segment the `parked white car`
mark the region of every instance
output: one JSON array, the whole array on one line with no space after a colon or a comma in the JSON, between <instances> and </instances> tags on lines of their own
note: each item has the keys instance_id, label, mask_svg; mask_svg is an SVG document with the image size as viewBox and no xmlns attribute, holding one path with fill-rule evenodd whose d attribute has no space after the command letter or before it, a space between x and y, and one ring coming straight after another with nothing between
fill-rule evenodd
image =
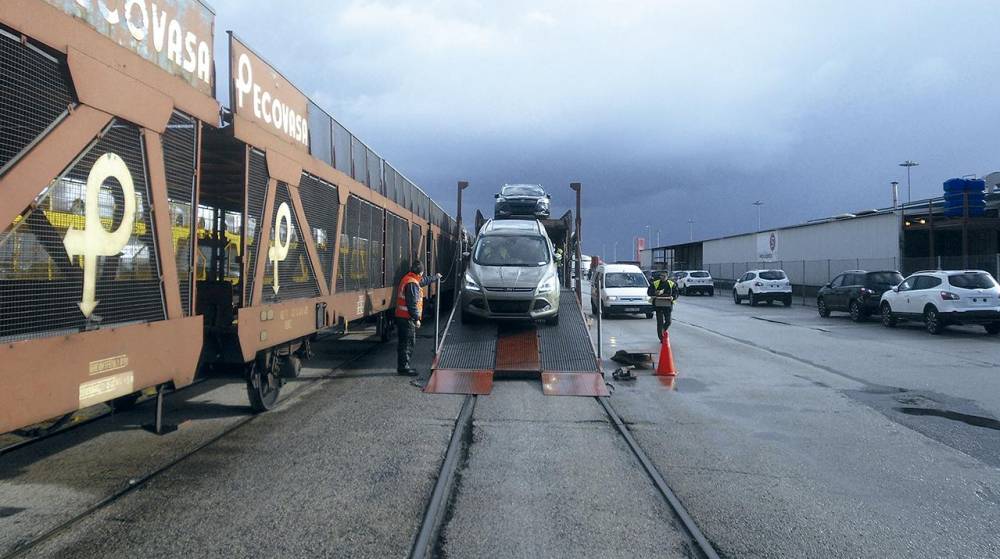
<instances>
[{"instance_id":1,"label":"parked white car","mask_svg":"<svg viewBox=\"0 0 1000 559\"><path fill-rule=\"evenodd\" d=\"M952 271L923 271L912 274L891 290L881 296L880 309L883 326L894 327L900 320L922 320L928 332L937 335L949 324L981 324L990 335L1000 334L1000 286L989 273L981 270L956 270Z\"/></svg>"},{"instance_id":2,"label":"parked white car","mask_svg":"<svg viewBox=\"0 0 1000 559\"><path fill-rule=\"evenodd\" d=\"M702 270L686 271L678 272L675 281L682 294L686 296L693 293L706 294L710 296L714 296L714 281L709 272Z\"/></svg>"},{"instance_id":3,"label":"parked white car","mask_svg":"<svg viewBox=\"0 0 1000 559\"><path fill-rule=\"evenodd\" d=\"M784 271L775 269L767 270L750 270L737 279L733 291L734 304L739 304L743 299L748 300L751 306L755 306L760 302L765 301L769 304L774 301L782 301L786 307L792 305L792 287Z\"/></svg>"}]
</instances>

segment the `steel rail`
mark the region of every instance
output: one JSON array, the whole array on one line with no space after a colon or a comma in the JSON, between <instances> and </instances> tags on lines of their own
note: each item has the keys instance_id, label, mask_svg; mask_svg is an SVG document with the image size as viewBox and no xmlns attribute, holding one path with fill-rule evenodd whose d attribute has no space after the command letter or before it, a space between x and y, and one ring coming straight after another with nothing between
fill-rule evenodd
<instances>
[{"instance_id":1,"label":"steel rail","mask_svg":"<svg viewBox=\"0 0 1000 559\"><path fill-rule=\"evenodd\" d=\"M612 421L616 429L622 436L630 448L633 454L639 461L649 477L691 537L704 557L708 559L720 559L714 548L701 531L683 504L667 483L656 467L642 449L609 401L608 397L596 397L596 398Z\"/></svg>"},{"instance_id":2,"label":"steel rail","mask_svg":"<svg viewBox=\"0 0 1000 559\"><path fill-rule=\"evenodd\" d=\"M467 395L455 423L451 438L420 527L413 544L409 557L416 559L432 558L439 539L439 532L447 513L448 504L453 491L455 476L460 463L463 440L472 428L472 418L477 398L475 395Z\"/></svg>"},{"instance_id":3,"label":"steel rail","mask_svg":"<svg viewBox=\"0 0 1000 559\"><path fill-rule=\"evenodd\" d=\"M48 541L62 532L139 488L168 470L214 444L260 417L268 414L255 414L243 418L194 448L136 478L131 479L122 487L68 519L32 538L16 546L0 559L13 559L24 555L39 545ZM375 345L351 357L334 368L332 372L343 370L348 365L372 353L380 344ZM314 384L333 380L329 375L311 379L300 379L306 384ZM290 400L287 398L280 401L279 405Z\"/></svg>"}]
</instances>

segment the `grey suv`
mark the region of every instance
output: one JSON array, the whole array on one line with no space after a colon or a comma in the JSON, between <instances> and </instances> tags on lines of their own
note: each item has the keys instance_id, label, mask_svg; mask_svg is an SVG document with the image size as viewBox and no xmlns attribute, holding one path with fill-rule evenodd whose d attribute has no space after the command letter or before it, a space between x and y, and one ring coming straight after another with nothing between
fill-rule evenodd
<instances>
[{"instance_id":1,"label":"grey suv","mask_svg":"<svg viewBox=\"0 0 1000 559\"><path fill-rule=\"evenodd\" d=\"M463 324L478 318L511 319L544 319L551 324L558 324L560 289L552 244L541 224L534 220L490 220L482 228L471 250L471 259L464 278L461 302L461 317Z\"/></svg>"}]
</instances>

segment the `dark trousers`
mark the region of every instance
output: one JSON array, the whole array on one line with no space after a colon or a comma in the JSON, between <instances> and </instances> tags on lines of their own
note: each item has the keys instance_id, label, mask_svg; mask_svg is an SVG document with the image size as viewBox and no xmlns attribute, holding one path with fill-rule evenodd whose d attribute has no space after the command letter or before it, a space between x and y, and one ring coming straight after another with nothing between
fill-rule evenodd
<instances>
[{"instance_id":1,"label":"dark trousers","mask_svg":"<svg viewBox=\"0 0 1000 559\"><path fill-rule=\"evenodd\" d=\"M662 340L664 332L669 329L671 322L671 318L672 308L657 308L655 312L656 316L657 339Z\"/></svg>"},{"instance_id":2,"label":"dark trousers","mask_svg":"<svg viewBox=\"0 0 1000 559\"><path fill-rule=\"evenodd\" d=\"M397 346L397 371L404 371L411 368L410 363L416 341L416 321L397 317L396 320L398 337Z\"/></svg>"}]
</instances>

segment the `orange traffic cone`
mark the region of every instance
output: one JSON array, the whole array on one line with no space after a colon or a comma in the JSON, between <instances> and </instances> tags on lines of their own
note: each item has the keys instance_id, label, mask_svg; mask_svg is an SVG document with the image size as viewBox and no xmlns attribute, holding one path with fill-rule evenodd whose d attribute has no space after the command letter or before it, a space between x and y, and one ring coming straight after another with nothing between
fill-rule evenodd
<instances>
[{"instance_id":1,"label":"orange traffic cone","mask_svg":"<svg viewBox=\"0 0 1000 559\"><path fill-rule=\"evenodd\" d=\"M676 376L677 372L672 356L668 332L664 330L663 334L658 363L656 370L656 375L661 376Z\"/></svg>"}]
</instances>

